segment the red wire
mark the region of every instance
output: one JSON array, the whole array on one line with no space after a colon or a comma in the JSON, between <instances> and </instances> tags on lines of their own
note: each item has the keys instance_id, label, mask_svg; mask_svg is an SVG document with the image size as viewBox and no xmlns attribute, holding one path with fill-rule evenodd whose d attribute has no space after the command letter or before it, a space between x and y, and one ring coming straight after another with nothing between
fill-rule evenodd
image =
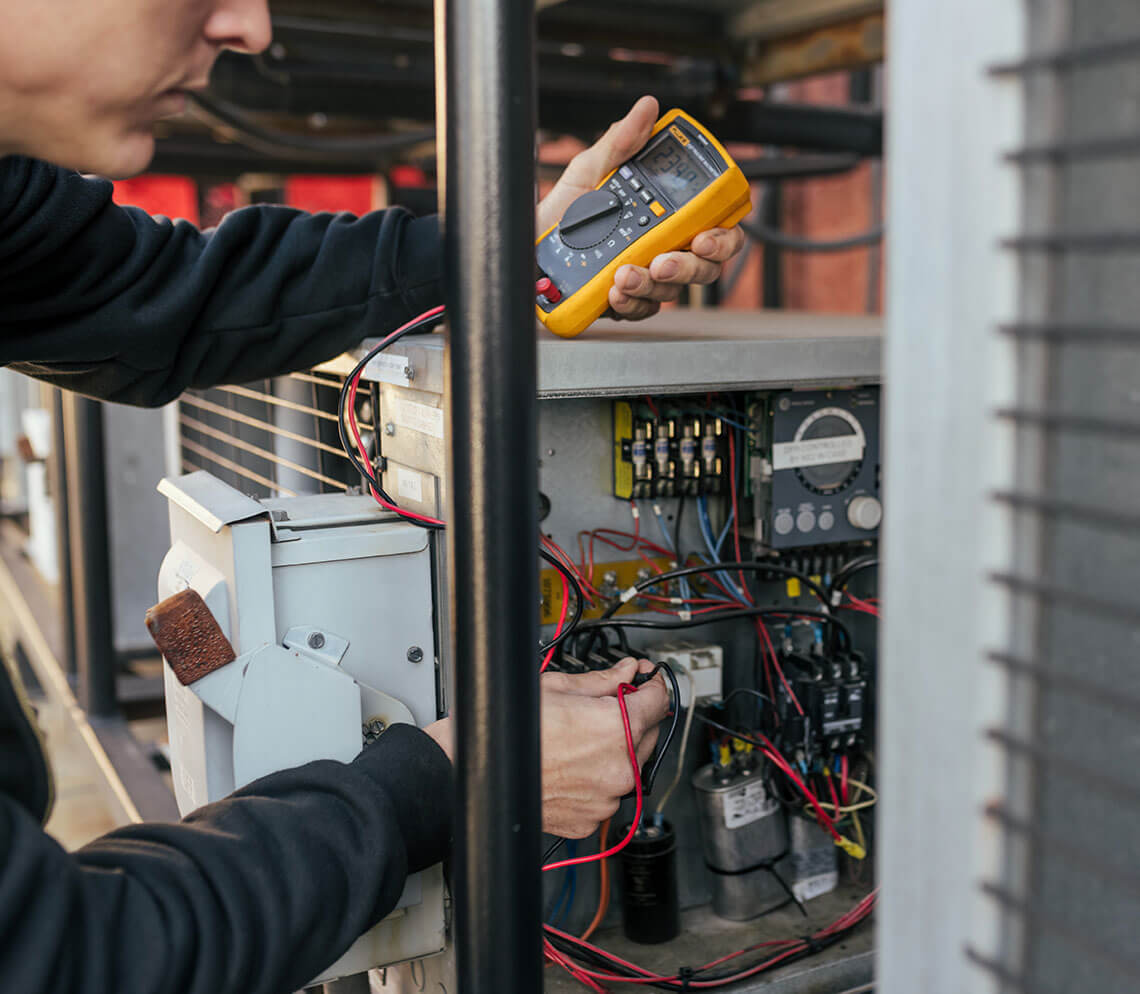
<instances>
[{"instance_id":1,"label":"red wire","mask_svg":"<svg viewBox=\"0 0 1140 994\"><path fill-rule=\"evenodd\" d=\"M371 465L371 460L363 443L356 420L355 401L359 381L364 371L362 368L352 379L349 389L346 414L350 430L365 466ZM375 488L370 484L369 489L375 500L383 507L405 517L431 524L444 525L445 521L406 510L381 498ZM425 312L402 325L386 337L374 351L380 352L388 342L411 326L440 314L446 309L441 305Z\"/></svg>"},{"instance_id":2,"label":"red wire","mask_svg":"<svg viewBox=\"0 0 1140 994\"><path fill-rule=\"evenodd\" d=\"M798 787L815 811L817 820L821 826L837 841L843 838L834 825L834 821L822 808L816 796L806 785L786 760L769 741L768 748L764 750L764 755L786 775ZM760 737L767 741L761 734Z\"/></svg>"},{"instance_id":3,"label":"red wire","mask_svg":"<svg viewBox=\"0 0 1140 994\"><path fill-rule=\"evenodd\" d=\"M825 774L824 778L831 796L836 817L840 816L838 813L840 807L839 798L834 783L834 777Z\"/></svg>"},{"instance_id":4,"label":"red wire","mask_svg":"<svg viewBox=\"0 0 1140 994\"><path fill-rule=\"evenodd\" d=\"M844 806L849 805L849 786L848 782L849 774L849 762L847 754L843 754L840 761L841 775L841 794Z\"/></svg>"},{"instance_id":5,"label":"red wire","mask_svg":"<svg viewBox=\"0 0 1140 994\"><path fill-rule=\"evenodd\" d=\"M568 954L560 953L547 939L544 943L549 957L582 983L597 991L596 981L637 985L682 982L679 975L656 974L642 967L551 926L543 926L546 933L560 938L576 947L604 957L610 962L635 974L631 977L589 968L573 962ZM733 984L762 972L810 948L809 942L802 939L787 939L758 943L710 961L694 971L699 973L756 950L764 948L780 948L779 952L760 963L734 974L714 980L689 980L689 989L713 989ZM873 909L878 891L872 891L841 917L810 936L811 940L827 939L858 924L867 918Z\"/></svg>"},{"instance_id":6,"label":"red wire","mask_svg":"<svg viewBox=\"0 0 1140 994\"><path fill-rule=\"evenodd\" d=\"M546 871L598 861L609 857L619 852L629 844L640 825L643 806L643 796L640 770L625 698L630 693L636 692L637 688L631 684L623 683L618 687L618 702L621 713L628 751L633 769L636 800L635 814L628 833L621 841L605 851L595 854L567 859L544 865L541 870Z\"/></svg>"}]
</instances>

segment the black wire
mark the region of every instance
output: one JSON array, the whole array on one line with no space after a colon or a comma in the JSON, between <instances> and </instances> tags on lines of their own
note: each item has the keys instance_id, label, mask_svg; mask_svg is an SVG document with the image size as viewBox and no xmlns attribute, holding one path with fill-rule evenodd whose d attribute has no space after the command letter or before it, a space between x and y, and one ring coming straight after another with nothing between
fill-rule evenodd
<instances>
[{"instance_id":1,"label":"black wire","mask_svg":"<svg viewBox=\"0 0 1140 994\"><path fill-rule=\"evenodd\" d=\"M341 443L348 459L357 471L385 502L397 506L395 501L382 487L378 478L372 470L361 462L350 439L345 425L348 393L351 383L372 359L382 351L407 335L420 330L443 319L443 314L435 314L414 323L390 336L374 347L362 358L348 375L341 388L338 405L337 427ZM396 513L411 523L429 530L441 530L444 525L422 521L404 514L397 509ZM375 431L379 430L379 412L374 412Z\"/></svg>"},{"instance_id":2,"label":"black wire","mask_svg":"<svg viewBox=\"0 0 1140 994\"><path fill-rule=\"evenodd\" d=\"M775 704L771 698L759 691L749 688L737 688L730 692L729 695L719 702L714 702L714 706L720 708L727 708L728 704L737 696L741 694L750 695L767 702L775 708Z\"/></svg>"},{"instance_id":3,"label":"black wire","mask_svg":"<svg viewBox=\"0 0 1140 994\"><path fill-rule=\"evenodd\" d=\"M585 661L600 633L603 637L605 644L602 649L609 649L609 641L605 637L605 631L612 628L617 635L620 650L631 657L634 653L623 627L617 624L594 622L586 633L591 636L591 642L587 644L585 654L581 650L580 639L583 633L581 625L576 632L576 640L573 654L580 659Z\"/></svg>"},{"instance_id":4,"label":"black wire","mask_svg":"<svg viewBox=\"0 0 1140 994\"><path fill-rule=\"evenodd\" d=\"M565 843L566 839L563 837L557 837L544 854L541 860L541 865L545 866Z\"/></svg>"},{"instance_id":5,"label":"black wire","mask_svg":"<svg viewBox=\"0 0 1140 994\"><path fill-rule=\"evenodd\" d=\"M673 708L672 719L666 735L657 750L655 758L649 772L642 777L643 787L643 793L647 795L651 792L661 765L667 753L676 731L681 710L680 699L680 691L676 676L670 666L664 662L658 662L652 672L647 675L650 680L659 671L664 673L670 685L672 692Z\"/></svg>"},{"instance_id":6,"label":"black wire","mask_svg":"<svg viewBox=\"0 0 1140 994\"><path fill-rule=\"evenodd\" d=\"M540 645L540 654L544 654L575 634L576 628L582 618L584 607L584 596L580 585L569 569L544 549L540 548L539 555L556 569L567 582L574 595L574 613L568 624L548 643Z\"/></svg>"},{"instance_id":7,"label":"black wire","mask_svg":"<svg viewBox=\"0 0 1140 994\"><path fill-rule=\"evenodd\" d=\"M879 564L878 556L865 556L854 560L844 565L838 570L829 587L829 593L833 595L845 589L855 575L868 569L877 568Z\"/></svg>"},{"instance_id":8,"label":"black wire","mask_svg":"<svg viewBox=\"0 0 1140 994\"><path fill-rule=\"evenodd\" d=\"M749 571L757 573L771 573L797 579L809 589L821 602L825 607L829 604L828 595L824 588L805 574L778 564L752 561L742 562L720 562L713 564L685 567L652 576L635 584L633 589L639 593L650 587L682 577L724 571ZM601 619L611 618L627 601L618 599L608 606ZM790 608L784 613L803 613Z\"/></svg>"},{"instance_id":9,"label":"black wire","mask_svg":"<svg viewBox=\"0 0 1140 994\"><path fill-rule=\"evenodd\" d=\"M735 609L703 615L689 620L663 621L633 617L627 618L605 618L583 622L577 631L584 634L608 627L617 628L633 628L663 630L672 630L696 627L721 621L771 616L812 618L827 623L836 631L841 633L848 649L852 648L853 640L850 629L835 616L819 611L789 607L764 607Z\"/></svg>"},{"instance_id":10,"label":"black wire","mask_svg":"<svg viewBox=\"0 0 1140 994\"><path fill-rule=\"evenodd\" d=\"M323 163L338 161L359 162L363 159L379 160L435 137L434 129L422 129L403 133L348 136L329 135L314 137L263 127L237 105L203 93L194 92L187 94L202 116L214 119L233 131L242 145L264 154Z\"/></svg>"}]
</instances>

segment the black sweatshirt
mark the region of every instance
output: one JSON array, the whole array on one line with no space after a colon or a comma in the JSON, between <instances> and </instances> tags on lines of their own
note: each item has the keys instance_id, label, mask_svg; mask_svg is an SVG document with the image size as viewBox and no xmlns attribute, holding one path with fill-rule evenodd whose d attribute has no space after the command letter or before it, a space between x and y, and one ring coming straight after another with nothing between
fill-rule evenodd
<instances>
[{"instance_id":1,"label":"black sweatshirt","mask_svg":"<svg viewBox=\"0 0 1140 994\"><path fill-rule=\"evenodd\" d=\"M50 802L50 778L30 716L8 669L0 664L0 990L32 994L285 994L314 977L395 905L407 874L443 859L450 835L450 763L431 738L411 726L394 726L349 765L327 760L266 777L174 824L134 825L114 832L70 855L41 830ZM165 404L185 388L266 377L312 366L441 302L438 221L391 210L354 218L259 206L235 212L210 234L112 204L110 184L28 159L0 158L0 363L90 396L143 405Z\"/></svg>"}]
</instances>

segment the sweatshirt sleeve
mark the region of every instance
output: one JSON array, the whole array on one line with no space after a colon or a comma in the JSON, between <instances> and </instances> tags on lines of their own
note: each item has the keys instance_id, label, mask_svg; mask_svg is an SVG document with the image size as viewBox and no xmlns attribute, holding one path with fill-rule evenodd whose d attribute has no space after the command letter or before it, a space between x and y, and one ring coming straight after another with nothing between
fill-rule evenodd
<instances>
[{"instance_id":1,"label":"sweatshirt sleeve","mask_svg":"<svg viewBox=\"0 0 1140 994\"><path fill-rule=\"evenodd\" d=\"M28 994L289 994L319 973L396 904L407 875L444 858L450 835L450 762L433 740L412 726L394 726L349 765L324 760L264 778L174 824L140 824L117 830L76 852L67 854L13 799L0 795L0 988Z\"/></svg>"},{"instance_id":2,"label":"sweatshirt sleeve","mask_svg":"<svg viewBox=\"0 0 1140 994\"><path fill-rule=\"evenodd\" d=\"M20 156L0 158L0 364L100 399L149 406L165 404L186 388L247 381L311 367L357 344L365 336L383 334L442 301L442 249L438 217L415 218L399 207L362 215L308 214L284 207L260 206L236 210L211 232L113 203L111 183Z\"/></svg>"}]
</instances>

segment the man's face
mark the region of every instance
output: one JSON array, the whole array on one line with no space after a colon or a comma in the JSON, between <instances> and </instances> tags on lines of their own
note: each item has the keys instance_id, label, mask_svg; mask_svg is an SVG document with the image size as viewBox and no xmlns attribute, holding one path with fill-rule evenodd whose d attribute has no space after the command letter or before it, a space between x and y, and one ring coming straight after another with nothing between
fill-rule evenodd
<instances>
[{"instance_id":1,"label":"man's face","mask_svg":"<svg viewBox=\"0 0 1140 994\"><path fill-rule=\"evenodd\" d=\"M154 152L153 125L159 119L179 112L185 104L184 90L203 88L212 65L223 48L254 52L263 50L271 40L267 0L0 0L0 154L25 154L76 169L120 178L145 170Z\"/></svg>"}]
</instances>

